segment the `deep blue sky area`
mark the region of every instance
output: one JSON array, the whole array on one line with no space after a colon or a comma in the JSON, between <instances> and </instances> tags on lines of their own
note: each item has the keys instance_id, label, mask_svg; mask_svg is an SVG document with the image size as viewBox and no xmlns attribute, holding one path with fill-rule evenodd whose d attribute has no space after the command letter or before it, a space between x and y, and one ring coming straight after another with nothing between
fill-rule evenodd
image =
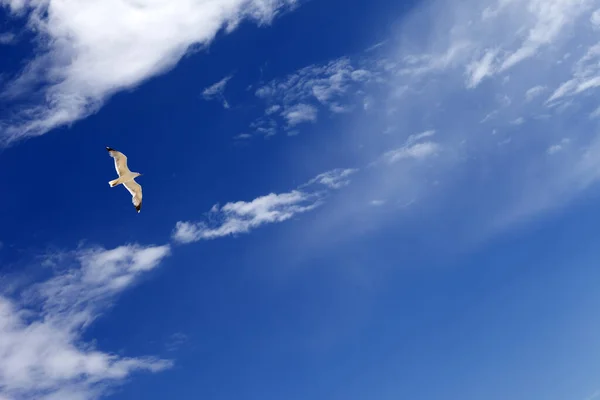
<instances>
[{"instance_id":1,"label":"deep blue sky area","mask_svg":"<svg viewBox=\"0 0 600 400\"><path fill-rule=\"evenodd\" d=\"M598 116L600 1L548 0L548 9L535 0L507 2L354 0L200 1L192 0L87 2L44 0L32 5L9 0L0 3L0 346L0 400L191 399L234 400L395 400L399 399L584 400L600 399L600 302L598 180L600 153ZM142 210L137 214L125 187L106 184L118 176L106 145L124 153L143 190Z\"/></svg>"}]
</instances>

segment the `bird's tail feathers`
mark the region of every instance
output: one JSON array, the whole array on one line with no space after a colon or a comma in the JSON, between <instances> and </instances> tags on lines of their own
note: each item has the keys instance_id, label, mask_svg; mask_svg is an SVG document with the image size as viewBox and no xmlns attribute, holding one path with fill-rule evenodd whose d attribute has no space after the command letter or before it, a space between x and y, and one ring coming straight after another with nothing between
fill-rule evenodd
<instances>
[{"instance_id":1,"label":"bird's tail feathers","mask_svg":"<svg viewBox=\"0 0 600 400\"><path fill-rule=\"evenodd\" d=\"M119 180L120 179L116 179L109 181L110 188L111 187L117 186L120 183Z\"/></svg>"}]
</instances>

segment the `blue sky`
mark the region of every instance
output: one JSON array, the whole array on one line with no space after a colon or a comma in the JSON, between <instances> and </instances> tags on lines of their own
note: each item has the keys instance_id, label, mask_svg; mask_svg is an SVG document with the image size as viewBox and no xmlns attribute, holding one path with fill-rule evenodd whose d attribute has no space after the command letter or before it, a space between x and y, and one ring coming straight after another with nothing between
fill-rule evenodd
<instances>
[{"instance_id":1,"label":"blue sky","mask_svg":"<svg viewBox=\"0 0 600 400\"><path fill-rule=\"evenodd\" d=\"M471 399L584 400L600 398L600 327L598 285L600 143L598 89L600 85L600 2L591 0L379 1L299 0L142 0L138 1L0 0L0 321L0 400L175 399ZM126 153L144 191L143 211L137 215L126 190L106 185L116 175L105 145Z\"/></svg>"}]
</instances>

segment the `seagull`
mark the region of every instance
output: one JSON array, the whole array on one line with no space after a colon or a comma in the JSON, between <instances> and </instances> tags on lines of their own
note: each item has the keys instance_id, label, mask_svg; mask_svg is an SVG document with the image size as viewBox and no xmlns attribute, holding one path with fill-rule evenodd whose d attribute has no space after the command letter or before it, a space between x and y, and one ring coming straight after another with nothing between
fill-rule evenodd
<instances>
[{"instance_id":1,"label":"seagull","mask_svg":"<svg viewBox=\"0 0 600 400\"><path fill-rule=\"evenodd\" d=\"M138 213L140 212L142 203L142 187L134 179L142 174L130 171L127 165L127 157L122 153L110 147L105 147L111 157L114 158L115 168L119 177L118 179L111 180L109 183L110 187L114 187L122 183L132 196L132 202Z\"/></svg>"}]
</instances>

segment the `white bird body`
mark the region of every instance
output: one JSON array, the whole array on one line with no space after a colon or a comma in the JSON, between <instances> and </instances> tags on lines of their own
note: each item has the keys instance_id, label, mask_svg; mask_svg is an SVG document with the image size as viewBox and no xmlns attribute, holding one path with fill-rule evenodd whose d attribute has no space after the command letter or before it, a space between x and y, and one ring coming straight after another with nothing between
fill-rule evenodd
<instances>
[{"instance_id":1,"label":"white bird body","mask_svg":"<svg viewBox=\"0 0 600 400\"><path fill-rule=\"evenodd\" d=\"M109 147L106 147L107 151L109 152L110 156L114 158L115 168L119 177L119 178L109 181L109 185L112 187L122 184L129 191L132 196L132 202L139 214L142 202L142 187L134 179L142 174L130 171L127 165L127 158L124 154Z\"/></svg>"}]
</instances>

